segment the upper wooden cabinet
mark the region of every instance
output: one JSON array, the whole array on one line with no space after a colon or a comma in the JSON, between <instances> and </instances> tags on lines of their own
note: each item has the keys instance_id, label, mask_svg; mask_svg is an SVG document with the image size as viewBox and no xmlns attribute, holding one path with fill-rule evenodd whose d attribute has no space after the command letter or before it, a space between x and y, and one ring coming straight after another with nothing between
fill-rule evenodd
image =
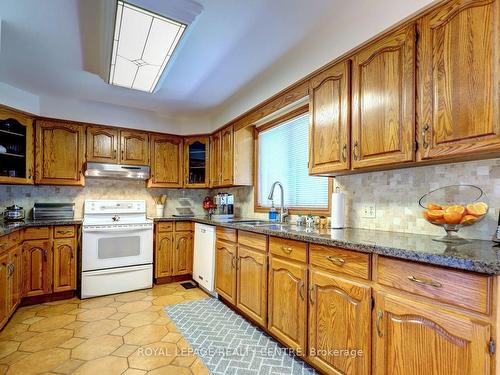
<instances>
[{"instance_id":1,"label":"upper wooden cabinet","mask_svg":"<svg viewBox=\"0 0 500 375\"><path fill-rule=\"evenodd\" d=\"M310 141L309 174L315 174L329 173L349 170L350 164L350 60L338 64L319 74L311 79L309 91L310 103L310 113L311 117L309 143Z\"/></svg>"},{"instance_id":2,"label":"upper wooden cabinet","mask_svg":"<svg viewBox=\"0 0 500 375\"><path fill-rule=\"evenodd\" d=\"M229 126L221 131L221 163L220 167L221 171L221 185L227 186L228 185L232 185L233 179L234 146L233 139L233 126Z\"/></svg>"},{"instance_id":3,"label":"upper wooden cabinet","mask_svg":"<svg viewBox=\"0 0 500 375\"><path fill-rule=\"evenodd\" d=\"M85 127L79 124L67 123L62 121L44 120L36 121L36 154L35 158L36 164L35 182L39 184L68 185L84 185L84 179L82 170L85 156Z\"/></svg>"},{"instance_id":4,"label":"upper wooden cabinet","mask_svg":"<svg viewBox=\"0 0 500 375\"><path fill-rule=\"evenodd\" d=\"M120 164L141 165L149 165L149 137L148 133L135 131L121 130L120 133Z\"/></svg>"},{"instance_id":5,"label":"upper wooden cabinet","mask_svg":"<svg viewBox=\"0 0 500 375\"><path fill-rule=\"evenodd\" d=\"M209 181L210 187L217 187L221 185L221 134L222 133L218 132L210 136L210 166L209 171L210 177Z\"/></svg>"},{"instance_id":6,"label":"upper wooden cabinet","mask_svg":"<svg viewBox=\"0 0 500 375\"><path fill-rule=\"evenodd\" d=\"M369 45L353 56L352 89L352 163L353 169L378 166L414 161L415 121L415 49L416 39L415 26L411 25L401 29Z\"/></svg>"},{"instance_id":7,"label":"upper wooden cabinet","mask_svg":"<svg viewBox=\"0 0 500 375\"><path fill-rule=\"evenodd\" d=\"M33 122L32 118L21 113L7 109L0 108L0 145L6 148L6 152L0 154L0 183L25 184L33 184L34 178L34 149Z\"/></svg>"},{"instance_id":8,"label":"upper wooden cabinet","mask_svg":"<svg viewBox=\"0 0 500 375\"><path fill-rule=\"evenodd\" d=\"M92 126L87 126L87 156L86 158L88 162L117 163L119 162L118 147L119 149L119 130L117 129Z\"/></svg>"},{"instance_id":9,"label":"upper wooden cabinet","mask_svg":"<svg viewBox=\"0 0 500 375\"><path fill-rule=\"evenodd\" d=\"M148 187L164 187L179 188L183 186L182 171L183 141L181 137L173 136L157 135L155 134L151 136L151 177L148 183Z\"/></svg>"},{"instance_id":10,"label":"upper wooden cabinet","mask_svg":"<svg viewBox=\"0 0 500 375\"><path fill-rule=\"evenodd\" d=\"M200 137L189 137L184 140L184 155L185 153L184 162L184 177L185 175L184 187L191 188L207 188L209 185L209 136L202 136Z\"/></svg>"},{"instance_id":11,"label":"upper wooden cabinet","mask_svg":"<svg viewBox=\"0 0 500 375\"><path fill-rule=\"evenodd\" d=\"M420 30L419 100L418 131L419 142L418 159L434 159L500 151L500 124L499 120L500 86L499 68L500 38L500 1L484 0L457 0L448 2L421 19Z\"/></svg>"}]
</instances>

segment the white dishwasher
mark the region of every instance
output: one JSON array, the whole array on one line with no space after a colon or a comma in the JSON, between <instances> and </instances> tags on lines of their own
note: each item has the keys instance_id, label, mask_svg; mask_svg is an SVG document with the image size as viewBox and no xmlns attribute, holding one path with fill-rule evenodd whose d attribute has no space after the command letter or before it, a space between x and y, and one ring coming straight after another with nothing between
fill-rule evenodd
<instances>
[{"instance_id":1,"label":"white dishwasher","mask_svg":"<svg viewBox=\"0 0 500 375\"><path fill-rule=\"evenodd\" d=\"M214 283L215 271L215 241L216 243L215 227L213 226L197 223L195 223L193 271L193 279L204 289L211 294L215 294L215 287Z\"/></svg>"}]
</instances>

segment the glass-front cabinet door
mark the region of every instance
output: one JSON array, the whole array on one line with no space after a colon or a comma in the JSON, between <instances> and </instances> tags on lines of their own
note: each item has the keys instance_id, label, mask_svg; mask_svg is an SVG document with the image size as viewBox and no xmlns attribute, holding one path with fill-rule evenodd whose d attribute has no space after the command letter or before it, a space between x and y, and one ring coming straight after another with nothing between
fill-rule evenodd
<instances>
[{"instance_id":1,"label":"glass-front cabinet door","mask_svg":"<svg viewBox=\"0 0 500 375\"><path fill-rule=\"evenodd\" d=\"M34 163L33 146L34 142L33 131L33 119L22 113L14 111L8 109L0 108L0 183L25 184L33 184L34 170Z\"/></svg>"},{"instance_id":2,"label":"glass-front cabinet door","mask_svg":"<svg viewBox=\"0 0 500 375\"><path fill-rule=\"evenodd\" d=\"M185 139L185 148L184 146L185 154L185 187L196 188L206 188L209 184L209 162L208 164L209 156L209 136L202 136L200 137L194 137Z\"/></svg>"}]
</instances>

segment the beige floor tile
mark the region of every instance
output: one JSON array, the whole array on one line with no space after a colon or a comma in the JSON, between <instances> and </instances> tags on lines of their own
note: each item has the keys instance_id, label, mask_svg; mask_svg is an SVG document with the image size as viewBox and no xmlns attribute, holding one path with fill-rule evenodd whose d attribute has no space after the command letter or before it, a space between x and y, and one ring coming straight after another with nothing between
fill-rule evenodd
<instances>
[{"instance_id":1,"label":"beige floor tile","mask_svg":"<svg viewBox=\"0 0 500 375\"><path fill-rule=\"evenodd\" d=\"M184 300L181 296L167 295L168 296L163 296L155 298L152 302L155 305L159 305L163 307L165 306L172 305L183 302Z\"/></svg>"},{"instance_id":2,"label":"beige floor tile","mask_svg":"<svg viewBox=\"0 0 500 375\"><path fill-rule=\"evenodd\" d=\"M192 365L193 363L197 358L195 355L181 354L177 356L176 357L172 363L172 365L183 367L188 367Z\"/></svg>"},{"instance_id":3,"label":"beige floor tile","mask_svg":"<svg viewBox=\"0 0 500 375\"><path fill-rule=\"evenodd\" d=\"M182 336L180 333L170 332L165 336L163 337L161 341L169 342L173 343L177 343L182 337Z\"/></svg>"},{"instance_id":4,"label":"beige floor tile","mask_svg":"<svg viewBox=\"0 0 500 375\"><path fill-rule=\"evenodd\" d=\"M134 369L129 369L122 374L124 375L142 375L146 374L146 371ZM167 375L166 373L165 375Z\"/></svg>"},{"instance_id":5,"label":"beige floor tile","mask_svg":"<svg viewBox=\"0 0 500 375\"><path fill-rule=\"evenodd\" d=\"M123 357L127 357L129 356L137 350L140 347L136 345L124 344L123 345L113 352L112 355Z\"/></svg>"},{"instance_id":6,"label":"beige floor tile","mask_svg":"<svg viewBox=\"0 0 500 375\"><path fill-rule=\"evenodd\" d=\"M30 353L17 351L3 358L0 358L0 364L4 364L11 365L16 362L21 360L30 355Z\"/></svg>"},{"instance_id":7,"label":"beige floor tile","mask_svg":"<svg viewBox=\"0 0 500 375\"><path fill-rule=\"evenodd\" d=\"M88 310L81 313L77 315L77 320L82 321L93 321L102 320L107 318L115 313L116 313L116 309L112 307L100 307L102 308L97 308Z\"/></svg>"},{"instance_id":8,"label":"beige floor tile","mask_svg":"<svg viewBox=\"0 0 500 375\"><path fill-rule=\"evenodd\" d=\"M86 362L84 361L72 359L69 359L53 370L55 373L66 374L70 374L74 372L80 366Z\"/></svg>"},{"instance_id":9,"label":"beige floor tile","mask_svg":"<svg viewBox=\"0 0 500 375\"><path fill-rule=\"evenodd\" d=\"M71 349L79 345L83 342L85 341L85 339L74 337L73 337L68 340L60 345L59 346L59 347L64 348Z\"/></svg>"},{"instance_id":10,"label":"beige floor tile","mask_svg":"<svg viewBox=\"0 0 500 375\"><path fill-rule=\"evenodd\" d=\"M84 326L89 323L82 321L75 321L63 327L66 329L76 330L77 329Z\"/></svg>"},{"instance_id":11,"label":"beige floor tile","mask_svg":"<svg viewBox=\"0 0 500 375\"><path fill-rule=\"evenodd\" d=\"M75 315L82 313L86 311L87 311L87 309L79 308L75 308L67 312L66 313L66 314Z\"/></svg>"},{"instance_id":12,"label":"beige floor tile","mask_svg":"<svg viewBox=\"0 0 500 375\"><path fill-rule=\"evenodd\" d=\"M45 319L45 316L34 316L32 317L22 321L23 325L24 324L30 325L38 321Z\"/></svg>"},{"instance_id":13,"label":"beige floor tile","mask_svg":"<svg viewBox=\"0 0 500 375\"><path fill-rule=\"evenodd\" d=\"M154 306L150 306L146 311L163 311L163 306L159 305L152 305Z\"/></svg>"},{"instance_id":14,"label":"beige floor tile","mask_svg":"<svg viewBox=\"0 0 500 375\"><path fill-rule=\"evenodd\" d=\"M124 304L126 302L112 302L114 303L110 303L110 304L106 306L111 307L115 307L115 308L120 306Z\"/></svg>"},{"instance_id":15,"label":"beige floor tile","mask_svg":"<svg viewBox=\"0 0 500 375\"><path fill-rule=\"evenodd\" d=\"M125 327L121 326L116 329L110 332L110 334L119 336L123 336L129 332L134 328L130 327Z\"/></svg>"},{"instance_id":16,"label":"beige floor tile","mask_svg":"<svg viewBox=\"0 0 500 375\"><path fill-rule=\"evenodd\" d=\"M74 359L86 360L86 361L106 356L113 352L123 344L123 339L119 336L106 335L93 338L89 339L73 349L71 353L71 358Z\"/></svg>"},{"instance_id":17,"label":"beige floor tile","mask_svg":"<svg viewBox=\"0 0 500 375\"><path fill-rule=\"evenodd\" d=\"M79 305L80 308L92 309L95 308L104 307L114 302L115 302L114 298L110 296L105 296L107 297L99 297L83 300Z\"/></svg>"},{"instance_id":18,"label":"beige floor tile","mask_svg":"<svg viewBox=\"0 0 500 375\"><path fill-rule=\"evenodd\" d=\"M27 330L29 326L25 324L16 323L11 321L4 327L2 331L0 331L0 340L9 340L21 333L27 331Z\"/></svg>"},{"instance_id":19,"label":"beige floor tile","mask_svg":"<svg viewBox=\"0 0 500 375\"><path fill-rule=\"evenodd\" d=\"M0 358L3 358L17 351L20 344L19 342L13 341L4 341L0 343Z\"/></svg>"},{"instance_id":20,"label":"beige floor tile","mask_svg":"<svg viewBox=\"0 0 500 375\"><path fill-rule=\"evenodd\" d=\"M127 313L121 312L117 312L112 315L108 317L108 319L117 320L118 320L122 319L128 315Z\"/></svg>"},{"instance_id":21,"label":"beige floor tile","mask_svg":"<svg viewBox=\"0 0 500 375\"><path fill-rule=\"evenodd\" d=\"M8 373L13 375L17 374L24 375L38 374L50 371L59 366L68 359L69 359L70 351L66 349L55 348L34 353L27 356L11 365L9 369Z\"/></svg>"},{"instance_id":22,"label":"beige floor tile","mask_svg":"<svg viewBox=\"0 0 500 375\"><path fill-rule=\"evenodd\" d=\"M3 375L7 373L8 367L7 365L2 365L4 364L0 365L0 375Z\"/></svg>"},{"instance_id":23,"label":"beige floor tile","mask_svg":"<svg viewBox=\"0 0 500 375\"><path fill-rule=\"evenodd\" d=\"M77 337L89 338L94 337L105 335L119 327L119 322L115 320L104 319L106 320L102 320L88 323L81 327L75 330L74 336Z\"/></svg>"},{"instance_id":24,"label":"beige floor tile","mask_svg":"<svg viewBox=\"0 0 500 375\"><path fill-rule=\"evenodd\" d=\"M61 314L63 315L56 315L44 318L44 319L34 323L30 325L29 330L36 332L44 332L62 328L75 320L75 316L73 315Z\"/></svg>"},{"instance_id":25,"label":"beige floor tile","mask_svg":"<svg viewBox=\"0 0 500 375\"><path fill-rule=\"evenodd\" d=\"M11 340L21 342L25 341L39 333L36 332L26 331L25 332L21 332L16 334L12 336Z\"/></svg>"},{"instance_id":26,"label":"beige floor tile","mask_svg":"<svg viewBox=\"0 0 500 375\"><path fill-rule=\"evenodd\" d=\"M124 342L128 344L139 345L143 345L155 342L160 340L168 333L168 329L165 327L153 325L147 325L132 329L131 331L124 336Z\"/></svg>"},{"instance_id":27,"label":"beige floor tile","mask_svg":"<svg viewBox=\"0 0 500 375\"><path fill-rule=\"evenodd\" d=\"M134 313L146 310L147 308L151 306L151 302L147 301L133 301L135 302L130 302L126 303L123 305L118 307L117 310L120 312L130 313Z\"/></svg>"},{"instance_id":28,"label":"beige floor tile","mask_svg":"<svg viewBox=\"0 0 500 375\"><path fill-rule=\"evenodd\" d=\"M118 295L115 296L115 300L118 302L127 302L138 301L143 300L146 296L147 298L147 292L145 291L139 291L141 292L136 292L126 293Z\"/></svg>"},{"instance_id":29,"label":"beige floor tile","mask_svg":"<svg viewBox=\"0 0 500 375\"><path fill-rule=\"evenodd\" d=\"M155 321L159 318L159 314L157 312L145 311L140 311L142 312L132 313L127 315L127 316L120 320L120 325L124 326L133 327L138 327L144 325L149 324Z\"/></svg>"},{"instance_id":30,"label":"beige floor tile","mask_svg":"<svg viewBox=\"0 0 500 375\"><path fill-rule=\"evenodd\" d=\"M198 359L194 361L190 368L193 374L194 375L210 375L210 373L209 371L203 362L198 357Z\"/></svg>"},{"instance_id":31,"label":"beige floor tile","mask_svg":"<svg viewBox=\"0 0 500 375\"><path fill-rule=\"evenodd\" d=\"M130 367L143 370L151 370L170 364L175 358L177 354L177 348L175 344L160 342L156 342L154 343L140 347L138 350L128 357Z\"/></svg>"},{"instance_id":32,"label":"beige floor tile","mask_svg":"<svg viewBox=\"0 0 500 375\"><path fill-rule=\"evenodd\" d=\"M57 305L47 306L37 311L37 316L47 316L65 314L72 310L76 309L78 307L77 303L68 303L64 304L61 304Z\"/></svg>"},{"instance_id":33,"label":"beige floor tile","mask_svg":"<svg viewBox=\"0 0 500 375\"><path fill-rule=\"evenodd\" d=\"M111 356L101 358L97 359L86 362L73 372L74 375L99 375L103 374L110 375L115 375L122 374L128 367L127 359L119 357Z\"/></svg>"},{"instance_id":34,"label":"beige floor tile","mask_svg":"<svg viewBox=\"0 0 500 375\"><path fill-rule=\"evenodd\" d=\"M158 325L166 325L170 323L171 321L169 317L165 315L160 317L153 322L153 324Z\"/></svg>"},{"instance_id":35,"label":"beige floor tile","mask_svg":"<svg viewBox=\"0 0 500 375\"><path fill-rule=\"evenodd\" d=\"M69 340L73 335L73 331L65 329L57 329L46 332L40 333L25 341L20 344L19 350L29 352L35 352L52 348L58 347L63 343Z\"/></svg>"},{"instance_id":36,"label":"beige floor tile","mask_svg":"<svg viewBox=\"0 0 500 375\"><path fill-rule=\"evenodd\" d=\"M10 322L13 323L20 323L25 320L34 317L36 313L36 311L32 310L26 310L28 309L22 307L17 310L15 314L11 319Z\"/></svg>"},{"instance_id":37,"label":"beige floor tile","mask_svg":"<svg viewBox=\"0 0 500 375\"><path fill-rule=\"evenodd\" d=\"M189 368L174 366L172 365L168 365L170 366L166 366L159 368L158 368L152 371L148 372L148 375L164 375L168 374L183 375L192 375L192 373Z\"/></svg>"}]
</instances>

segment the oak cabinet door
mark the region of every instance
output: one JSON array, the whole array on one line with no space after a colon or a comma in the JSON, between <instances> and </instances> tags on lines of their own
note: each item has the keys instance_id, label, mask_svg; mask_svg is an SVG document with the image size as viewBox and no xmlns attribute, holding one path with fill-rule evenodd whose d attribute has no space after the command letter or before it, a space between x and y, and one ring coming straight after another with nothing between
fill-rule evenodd
<instances>
[{"instance_id":1,"label":"oak cabinet door","mask_svg":"<svg viewBox=\"0 0 500 375\"><path fill-rule=\"evenodd\" d=\"M270 260L268 295L268 328L270 333L274 335L288 347L296 350L299 354L303 355L306 347L307 297L307 290L306 286L307 278L307 266L308 265L278 258L271 255Z\"/></svg>"},{"instance_id":2,"label":"oak cabinet door","mask_svg":"<svg viewBox=\"0 0 500 375\"><path fill-rule=\"evenodd\" d=\"M323 271L311 268L310 272L309 291L309 358L312 363L328 374L369 374L370 370L371 305L371 289L368 285L344 279ZM355 356L333 355L334 350L362 350L361 355Z\"/></svg>"},{"instance_id":3,"label":"oak cabinet door","mask_svg":"<svg viewBox=\"0 0 500 375\"><path fill-rule=\"evenodd\" d=\"M352 88L352 165L354 169L414 161L415 124L415 25L411 25L395 32L368 46L353 57Z\"/></svg>"},{"instance_id":4,"label":"oak cabinet door","mask_svg":"<svg viewBox=\"0 0 500 375\"><path fill-rule=\"evenodd\" d=\"M119 131L117 129L89 126L87 128L87 162L94 162L111 163L115 164L118 163L118 144L119 140L118 135Z\"/></svg>"},{"instance_id":5,"label":"oak cabinet door","mask_svg":"<svg viewBox=\"0 0 500 375\"><path fill-rule=\"evenodd\" d=\"M9 315L13 314L19 303L22 297L22 246L18 246L10 250L9 255L10 253L9 260L10 265L9 280L9 300L8 309Z\"/></svg>"},{"instance_id":6,"label":"oak cabinet door","mask_svg":"<svg viewBox=\"0 0 500 375\"><path fill-rule=\"evenodd\" d=\"M420 160L469 155L473 153L500 151L500 134L499 113L500 91L499 62L498 55L500 51L500 5L498 0L457 0L449 1L423 18L420 25L419 54L421 56L419 84L420 101L418 121L419 150L418 155Z\"/></svg>"},{"instance_id":7,"label":"oak cabinet door","mask_svg":"<svg viewBox=\"0 0 500 375\"><path fill-rule=\"evenodd\" d=\"M0 258L0 329L6 323L9 317L8 305L9 303L9 267L9 253L4 253Z\"/></svg>"},{"instance_id":8,"label":"oak cabinet door","mask_svg":"<svg viewBox=\"0 0 500 375\"><path fill-rule=\"evenodd\" d=\"M227 186L232 185L233 181L233 128L234 127L230 126L222 130L221 135L221 177L220 181L221 185Z\"/></svg>"},{"instance_id":9,"label":"oak cabinet door","mask_svg":"<svg viewBox=\"0 0 500 375\"><path fill-rule=\"evenodd\" d=\"M204 136L202 137L190 137L184 140L184 187L191 188L207 188L209 185L209 136Z\"/></svg>"},{"instance_id":10,"label":"oak cabinet door","mask_svg":"<svg viewBox=\"0 0 500 375\"><path fill-rule=\"evenodd\" d=\"M52 292L52 253L49 241L26 241L23 246L23 267L24 287L25 295L29 297L39 295L48 294Z\"/></svg>"},{"instance_id":11,"label":"oak cabinet door","mask_svg":"<svg viewBox=\"0 0 500 375\"><path fill-rule=\"evenodd\" d=\"M151 177L148 183L148 187L183 187L182 174L182 163L183 147L182 138L173 136L152 135L151 140Z\"/></svg>"},{"instance_id":12,"label":"oak cabinet door","mask_svg":"<svg viewBox=\"0 0 500 375\"><path fill-rule=\"evenodd\" d=\"M59 292L72 290L76 289L76 238L65 238L63 239L55 239L53 243L53 292Z\"/></svg>"},{"instance_id":13,"label":"oak cabinet door","mask_svg":"<svg viewBox=\"0 0 500 375\"><path fill-rule=\"evenodd\" d=\"M120 133L120 164L141 165L149 165L149 137L147 133L135 131L121 130Z\"/></svg>"},{"instance_id":14,"label":"oak cabinet door","mask_svg":"<svg viewBox=\"0 0 500 375\"><path fill-rule=\"evenodd\" d=\"M156 236L155 261L155 278L164 277L172 275L173 267L173 251L174 247L173 240L173 233L157 233Z\"/></svg>"},{"instance_id":15,"label":"oak cabinet door","mask_svg":"<svg viewBox=\"0 0 500 375\"><path fill-rule=\"evenodd\" d=\"M181 275L193 273L192 272L193 246L192 241L192 232L185 232L183 233L175 233L175 241L173 263L173 275Z\"/></svg>"},{"instance_id":16,"label":"oak cabinet door","mask_svg":"<svg viewBox=\"0 0 500 375\"><path fill-rule=\"evenodd\" d=\"M230 303L236 306L236 282L237 278L236 273L236 255L237 249L236 244L229 243L217 240L216 243L216 256L215 279L215 285L217 293Z\"/></svg>"},{"instance_id":17,"label":"oak cabinet door","mask_svg":"<svg viewBox=\"0 0 500 375\"><path fill-rule=\"evenodd\" d=\"M236 306L248 316L261 326L265 328L267 317L267 254L261 251L257 251L245 246L238 245L237 270L237 301Z\"/></svg>"},{"instance_id":18,"label":"oak cabinet door","mask_svg":"<svg viewBox=\"0 0 500 375\"><path fill-rule=\"evenodd\" d=\"M215 134L210 137L210 187L219 187L221 184L221 136L220 132Z\"/></svg>"},{"instance_id":19,"label":"oak cabinet door","mask_svg":"<svg viewBox=\"0 0 500 375\"><path fill-rule=\"evenodd\" d=\"M377 292L374 314L375 323L373 336L375 341L376 358L374 364L374 375L419 375L423 374L442 375L454 374L467 375L482 375L490 373L491 359L488 349L488 345L491 335L490 325L473 318L441 310L435 306L427 305Z\"/></svg>"},{"instance_id":20,"label":"oak cabinet door","mask_svg":"<svg viewBox=\"0 0 500 375\"><path fill-rule=\"evenodd\" d=\"M35 182L39 184L72 185L84 185L84 179L82 171L84 160L85 136L84 126L53 121L37 121L36 126L36 165Z\"/></svg>"},{"instance_id":21,"label":"oak cabinet door","mask_svg":"<svg viewBox=\"0 0 500 375\"><path fill-rule=\"evenodd\" d=\"M338 64L319 74L311 79L309 89L311 118L310 129L310 151L309 174L321 174L347 170L350 169L350 60Z\"/></svg>"}]
</instances>

